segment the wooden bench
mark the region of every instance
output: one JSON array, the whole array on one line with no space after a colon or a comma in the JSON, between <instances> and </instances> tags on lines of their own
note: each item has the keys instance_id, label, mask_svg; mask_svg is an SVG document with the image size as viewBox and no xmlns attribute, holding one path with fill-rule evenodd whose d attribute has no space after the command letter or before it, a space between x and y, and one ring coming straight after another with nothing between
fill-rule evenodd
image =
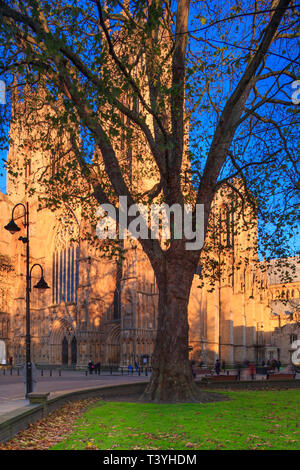
<instances>
[{"instance_id":1,"label":"wooden bench","mask_svg":"<svg viewBox=\"0 0 300 470\"><path fill-rule=\"evenodd\" d=\"M294 380L296 375L295 373L292 373L288 374L268 374L267 377L268 380L278 380L282 381L289 380Z\"/></svg>"},{"instance_id":2,"label":"wooden bench","mask_svg":"<svg viewBox=\"0 0 300 470\"><path fill-rule=\"evenodd\" d=\"M193 371L196 376L199 375L210 375L211 373L212 372L208 369L204 369L195 367L194 369L193 367Z\"/></svg>"},{"instance_id":3,"label":"wooden bench","mask_svg":"<svg viewBox=\"0 0 300 470\"><path fill-rule=\"evenodd\" d=\"M238 375L215 375L211 377L213 381L236 381L238 377Z\"/></svg>"},{"instance_id":4,"label":"wooden bench","mask_svg":"<svg viewBox=\"0 0 300 470\"><path fill-rule=\"evenodd\" d=\"M238 377L238 375L215 375L211 376L204 378L209 381L217 382L221 382L226 381L226 382L233 381L237 381Z\"/></svg>"}]
</instances>

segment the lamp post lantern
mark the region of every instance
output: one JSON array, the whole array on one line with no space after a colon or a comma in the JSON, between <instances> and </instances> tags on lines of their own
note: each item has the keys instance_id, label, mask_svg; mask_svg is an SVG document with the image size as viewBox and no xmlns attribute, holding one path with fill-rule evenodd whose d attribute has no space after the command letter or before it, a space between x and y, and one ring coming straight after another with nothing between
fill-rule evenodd
<instances>
[{"instance_id":1,"label":"lamp post lantern","mask_svg":"<svg viewBox=\"0 0 300 470\"><path fill-rule=\"evenodd\" d=\"M14 214L15 210L18 206L22 206L24 210L24 220L23 224L26 229L26 237L19 237L19 240L26 244L26 338L26 399L32 391L32 374L31 351L30 321L30 303L31 281L31 276L32 270L35 266L39 266L41 270L41 277L38 283L33 287L42 290L48 289L49 287L44 278L42 265L35 263L30 270L29 245L29 207L27 202L26 206L22 203L17 203L12 210L12 219L4 228L12 234L18 233L21 229L14 221Z\"/></svg>"}]
</instances>

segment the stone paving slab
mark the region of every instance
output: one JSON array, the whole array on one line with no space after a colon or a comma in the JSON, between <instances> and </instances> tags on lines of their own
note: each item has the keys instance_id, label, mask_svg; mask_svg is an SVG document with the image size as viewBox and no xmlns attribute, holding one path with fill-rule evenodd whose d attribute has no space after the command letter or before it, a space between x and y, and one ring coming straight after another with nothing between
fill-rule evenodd
<instances>
[{"instance_id":1,"label":"stone paving slab","mask_svg":"<svg viewBox=\"0 0 300 470\"><path fill-rule=\"evenodd\" d=\"M3 399L2 401L0 396L0 415L3 415L10 412L23 407L29 405L29 401L25 399L20 399L13 400Z\"/></svg>"}]
</instances>

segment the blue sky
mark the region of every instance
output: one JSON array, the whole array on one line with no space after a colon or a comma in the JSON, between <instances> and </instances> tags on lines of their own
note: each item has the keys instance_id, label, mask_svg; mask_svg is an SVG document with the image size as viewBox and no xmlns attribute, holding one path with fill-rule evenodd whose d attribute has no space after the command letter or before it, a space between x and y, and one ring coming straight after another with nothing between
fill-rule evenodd
<instances>
[{"instance_id":1,"label":"blue sky","mask_svg":"<svg viewBox=\"0 0 300 470\"><path fill-rule=\"evenodd\" d=\"M0 190L2 193L6 193L6 173L3 169L2 162L3 164L2 159L6 159L6 152L0 151L0 157L1 161L0 170L1 175L0 176Z\"/></svg>"}]
</instances>

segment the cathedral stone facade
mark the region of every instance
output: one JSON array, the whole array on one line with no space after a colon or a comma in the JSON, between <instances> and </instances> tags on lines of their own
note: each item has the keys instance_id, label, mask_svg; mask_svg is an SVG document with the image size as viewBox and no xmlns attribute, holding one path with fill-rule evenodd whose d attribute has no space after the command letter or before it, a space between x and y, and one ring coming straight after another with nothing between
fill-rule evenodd
<instances>
[{"instance_id":1,"label":"cathedral stone facade","mask_svg":"<svg viewBox=\"0 0 300 470\"><path fill-rule=\"evenodd\" d=\"M137 243L127 243L125 256L118 260L102 257L97 247L83 237L85 225L80 208L76 209L66 206L62 209L52 210L41 203L42 188L30 195L30 182L45 164L47 155L40 150L34 150L30 140L41 131L35 127L23 128L21 119L11 127L11 144L7 162L23 170L16 176L10 171L7 182L7 195L0 194L0 362L5 363L11 356L15 364L23 364L25 357L25 246L20 239L25 233L23 207L18 205L14 213L14 220L22 229L15 236L4 230L17 203L29 203L30 267L37 263L43 266L45 278L50 287L45 293L31 288L31 358L39 365L85 367L90 359L101 364L126 366L135 362L150 366L157 328L158 292L153 271L147 258ZM274 337L277 319L272 312L273 291L265 269L258 261L257 248L257 231L250 209L246 215L231 209L230 194L220 190L214 202L210 228L198 269L194 276L189 305L190 343L191 358L211 365L218 358L230 365L246 359L259 362L268 359L269 351L278 351ZM32 285L39 280L40 272L38 268L32 270ZM253 221L247 230L243 229L243 216ZM139 168L135 167L137 174L131 179L138 181ZM24 116L19 107L18 114Z\"/></svg>"}]
</instances>

